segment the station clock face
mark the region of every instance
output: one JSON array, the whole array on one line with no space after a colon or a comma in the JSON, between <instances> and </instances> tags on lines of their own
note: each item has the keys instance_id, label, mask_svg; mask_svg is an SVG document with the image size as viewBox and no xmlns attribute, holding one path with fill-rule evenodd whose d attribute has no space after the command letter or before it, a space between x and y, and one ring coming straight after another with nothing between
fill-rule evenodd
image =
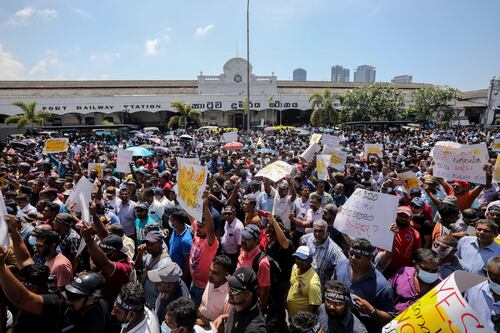
<instances>
[{"instance_id":1,"label":"station clock face","mask_svg":"<svg viewBox=\"0 0 500 333\"><path fill-rule=\"evenodd\" d=\"M233 80L235 81L233 82L239 83L243 80L242 79L241 75L237 74L238 75L235 75Z\"/></svg>"}]
</instances>

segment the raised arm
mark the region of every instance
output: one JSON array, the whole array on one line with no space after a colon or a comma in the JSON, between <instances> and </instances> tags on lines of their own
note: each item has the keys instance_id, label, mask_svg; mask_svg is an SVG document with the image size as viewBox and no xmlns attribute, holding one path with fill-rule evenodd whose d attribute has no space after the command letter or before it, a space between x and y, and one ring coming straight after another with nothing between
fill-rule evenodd
<instances>
[{"instance_id":1,"label":"raised arm","mask_svg":"<svg viewBox=\"0 0 500 333\"><path fill-rule=\"evenodd\" d=\"M280 226L279 225L270 212L266 212L266 216L268 220L272 223L276 236L276 237L281 248L286 249L288 249L289 245L289 242Z\"/></svg>"},{"instance_id":2,"label":"raised arm","mask_svg":"<svg viewBox=\"0 0 500 333\"><path fill-rule=\"evenodd\" d=\"M208 201L209 194L208 190L204 192L203 199L203 217L205 224L207 235L207 241L210 247L214 244L215 240L214 223L211 214Z\"/></svg>"},{"instance_id":3,"label":"raised arm","mask_svg":"<svg viewBox=\"0 0 500 333\"><path fill-rule=\"evenodd\" d=\"M21 237L17 228L17 218L11 215L8 215L4 217L8 225L8 229L12 239L13 250L17 265L19 269L21 269L26 266L33 264L34 262L31 257L30 253Z\"/></svg>"},{"instance_id":4,"label":"raised arm","mask_svg":"<svg viewBox=\"0 0 500 333\"><path fill-rule=\"evenodd\" d=\"M112 275L115 269L114 263L108 259L106 255L102 250L95 242L92 236L92 226L87 222L83 222L80 232L82 237L85 241L87 246L88 251L92 260L97 267L102 270L103 274L108 276Z\"/></svg>"}]
</instances>

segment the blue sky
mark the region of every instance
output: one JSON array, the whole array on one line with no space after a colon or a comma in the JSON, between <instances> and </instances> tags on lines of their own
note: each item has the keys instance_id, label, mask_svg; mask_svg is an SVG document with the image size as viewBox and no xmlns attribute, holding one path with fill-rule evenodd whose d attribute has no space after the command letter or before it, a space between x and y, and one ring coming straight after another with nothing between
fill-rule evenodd
<instances>
[{"instance_id":1,"label":"blue sky","mask_svg":"<svg viewBox=\"0 0 500 333\"><path fill-rule=\"evenodd\" d=\"M350 68L352 81L353 69L358 65L369 64L377 67L377 81L389 81L394 75L412 74L415 82L422 82L453 86L462 90L484 89L494 75L500 75L500 39L498 32L500 1L494 0L251 0L251 60L256 75L269 75L273 72L281 79L291 79L293 69L301 67L307 70L308 80L330 80L330 66L337 64ZM54 79L195 79L201 70L205 74L220 74L224 63L238 52L240 56L246 57L246 0L145 0L141 1L121 0L61 0L13 1L3 0L0 4L0 79L24 79L29 80Z\"/></svg>"}]
</instances>

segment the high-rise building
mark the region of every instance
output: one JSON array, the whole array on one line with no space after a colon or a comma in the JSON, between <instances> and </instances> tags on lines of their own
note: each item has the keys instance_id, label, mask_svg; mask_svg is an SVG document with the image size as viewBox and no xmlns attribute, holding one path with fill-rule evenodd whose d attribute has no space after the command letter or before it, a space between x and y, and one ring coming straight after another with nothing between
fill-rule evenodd
<instances>
[{"instance_id":1,"label":"high-rise building","mask_svg":"<svg viewBox=\"0 0 500 333\"><path fill-rule=\"evenodd\" d=\"M350 78L350 70L347 68L343 68L343 66L337 65L331 67L331 81L334 82L349 82Z\"/></svg>"},{"instance_id":2,"label":"high-rise building","mask_svg":"<svg viewBox=\"0 0 500 333\"><path fill-rule=\"evenodd\" d=\"M307 74L306 70L305 70L301 68L298 68L293 71L293 81L306 81L307 79Z\"/></svg>"},{"instance_id":3,"label":"high-rise building","mask_svg":"<svg viewBox=\"0 0 500 333\"><path fill-rule=\"evenodd\" d=\"M394 76L392 80L390 81L393 83L412 83L412 75L397 75L399 76Z\"/></svg>"},{"instance_id":4,"label":"high-rise building","mask_svg":"<svg viewBox=\"0 0 500 333\"><path fill-rule=\"evenodd\" d=\"M376 74L376 69L374 66L368 65L361 65L355 70L354 75L354 82L375 82Z\"/></svg>"}]
</instances>

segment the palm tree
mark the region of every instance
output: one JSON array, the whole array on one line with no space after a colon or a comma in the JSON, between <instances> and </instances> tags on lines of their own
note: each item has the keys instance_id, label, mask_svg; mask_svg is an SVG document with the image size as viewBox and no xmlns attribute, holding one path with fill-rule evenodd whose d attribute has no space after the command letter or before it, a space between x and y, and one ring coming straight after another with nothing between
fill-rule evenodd
<instances>
[{"instance_id":1,"label":"palm tree","mask_svg":"<svg viewBox=\"0 0 500 333\"><path fill-rule=\"evenodd\" d=\"M22 110L22 114L9 116L5 120L5 125L13 122L17 122L17 127L21 129L25 127L26 125L30 125L30 127L34 127L34 125L42 126L45 122L46 119L52 116L51 112L43 111L36 111L37 102L26 103L22 102L16 102L12 104L16 106Z\"/></svg>"},{"instance_id":2,"label":"palm tree","mask_svg":"<svg viewBox=\"0 0 500 333\"><path fill-rule=\"evenodd\" d=\"M331 125L334 123L338 122L339 114L335 107L334 103L338 98L337 94L334 94L330 89L326 88L322 93L317 92L312 94L309 98L309 103L312 105L313 109L310 120L313 126L318 126L322 124L326 124Z\"/></svg>"},{"instance_id":3,"label":"palm tree","mask_svg":"<svg viewBox=\"0 0 500 333\"><path fill-rule=\"evenodd\" d=\"M183 103L180 101L173 101L171 104L172 107L176 109L178 114L174 116L170 117L169 122L168 120L167 127L170 129L174 127L174 126L186 128L188 119L196 123L199 128L200 124L201 112L197 110L192 109L189 103Z\"/></svg>"}]
</instances>

